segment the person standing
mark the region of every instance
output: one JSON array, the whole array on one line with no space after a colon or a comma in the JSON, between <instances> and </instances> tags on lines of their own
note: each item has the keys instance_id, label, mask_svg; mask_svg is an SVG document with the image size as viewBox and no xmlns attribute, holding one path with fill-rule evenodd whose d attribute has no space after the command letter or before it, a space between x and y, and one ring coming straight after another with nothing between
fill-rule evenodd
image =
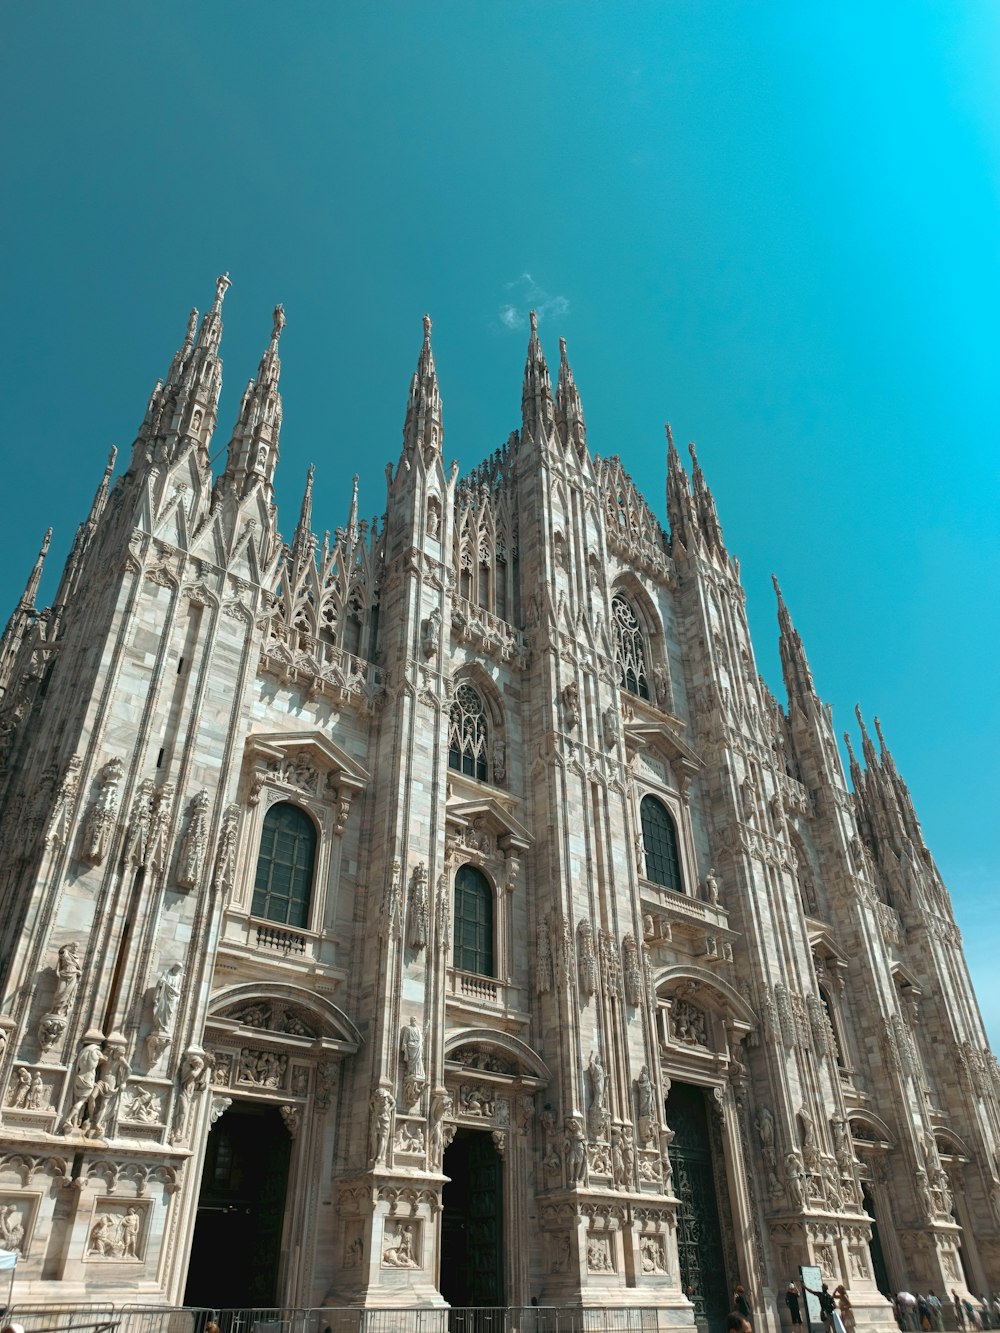
<instances>
[{"instance_id":1,"label":"person standing","mask_svg":"<svg viewBox=\"0 0 1000 1333\"><path fill-rule=\"evenodd\" d=\"M790 1282L787 1287L785 1298L785 1303L790 1312L791 1322L793 1326L801 1326L803 1321L800 1306L800 1302L799 1293L794 1282Z\"/></svg>"},{"instance_id":2,"label":"person standing","mask_svg":"<svg viewBox=\"0 0 1000 1333\"><path fill-rule=\"evenodd\" d=\"M737 1285L734 1291L733 1309L738 1312L746 1319L750 1319L752 1311L743 1286Z\"/></svg>"}]
</instances>

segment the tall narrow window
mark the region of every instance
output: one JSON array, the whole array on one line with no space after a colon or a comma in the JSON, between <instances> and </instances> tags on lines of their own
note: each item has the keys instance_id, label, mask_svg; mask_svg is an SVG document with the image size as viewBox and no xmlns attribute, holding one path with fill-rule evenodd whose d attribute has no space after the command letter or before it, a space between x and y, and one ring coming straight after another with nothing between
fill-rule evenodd
<instances>
[{"instance_id":1,"label":"tall narrow window","mask_svg":"<svg viewBox=\"0 0 1000 1333\"><path fill-rule=\"evenodd\" d=\"M623 598L616 596L612 598L612 622L614 637L616 663L619 673L619 684L627 691L643 699L650 699L644 640L638 620L633 610Z\"/></svg>"},{"instance_id":2,"label":"tall narrow window","mask_svg":"<svg viewBox=\"0 0 1000 1333\"><path fill-rule=\"evenodd\" d=\"M317 838L314 824L307 814L297 806L283 802L273 806L264 817L252 905L253 915L293 927L304 928L308 925Z\"/></svg>"},{"instance_id":3,"label":"tall narrow window","mask_svg":"<svg viewBox=\"0 0 1000 1333\"><path fill-rule=\"evenodd\" d=\"M482 872L470 865L463 865L458 870L455 881L454 944L453 956L455 968L485 976L494 976L493 925L493 893L490 883Z\"/></svg>"},{"instance_id":4,"label":"tall narrow window","mask_svg":"<svg viewBox=\"0 0 1000 1333\"><path fill-rule=\"evenodd\" d=\"M676 828L672 817L664 805L654 797L647 795L641 800L640 813L645 858L646 878L656 884L683 893Z\"/></svg>"},{"instance_id":5,"label":"tall narrow window","mask_svg":"<svg viewBox=\"0 0 1000 1333\"><path fill-rule=\"evenodd\" d=\"M489 737L485 704L476 690L470 684L464 683L458 686L450 711L449 738L449 767L481 781L488 781L488 755Z\"/></svg>"}]
</instances>

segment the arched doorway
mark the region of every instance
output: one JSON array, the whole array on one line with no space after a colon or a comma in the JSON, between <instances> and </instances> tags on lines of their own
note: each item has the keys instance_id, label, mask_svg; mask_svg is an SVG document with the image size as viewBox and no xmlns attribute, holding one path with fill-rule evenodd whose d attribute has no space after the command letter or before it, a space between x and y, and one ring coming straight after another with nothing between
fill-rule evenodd
<instances>
[{"instance_id":1,"label":"arched doorway","mask_svg":"<svg viewBox=\"0 0 1000 1333\"><path fill-rule=\"evenodd\" d=\"M184 1304L220 1308L270 1307L279 1303L278 1283L282 1233L290 1159L291 1139L276 1106L238 1100L213 1126L208 1136Z\"/></svg>"},{"instance_id":2,"label":"arched doorway","mask_svg":"<svg viewBox=\"0 0 1000 1333\"><path fill-rule=\"evenodd\" d=\"M439 1289L443 1298L453 1307L499 1307L505 1305L505 1277L503 1259L503 1165L489 1132L460 1127L443 1155L443 1174L449 1178L442 1190L441 1253Z\"/></svg>"},{"instance_id":3,"label":"arched doorway","mask_svg":"<svg viewBox=\"0 0 1000 1333\"><path fill-rule=\"evenodd\" d=\"M730 1204L726 1187L724 1161L712 1134L705 1088L674 1081L666 1101L666 1118L674 1136L669 1151L675 1193L681 1202L677 1212L678 1255L682 1288L694 1305L696 1324L712 1333L721 1333L730 1307L730 1292L737 1278L727 1263L727 1248L723 1236L722 1215L729 1215Z\"/></svg>"}]
</instances>

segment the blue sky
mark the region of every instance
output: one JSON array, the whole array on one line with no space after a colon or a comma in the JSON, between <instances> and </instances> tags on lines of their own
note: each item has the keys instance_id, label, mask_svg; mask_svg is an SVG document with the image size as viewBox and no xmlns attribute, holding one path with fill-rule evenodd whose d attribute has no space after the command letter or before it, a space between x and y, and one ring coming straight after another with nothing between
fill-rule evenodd
<instances>
[{"instance_id":1,"label":"blue sky","mask_svg":"<svg viewBox=\"0 0 1000 1333\"><path fill-rule=\"evenodd\" d=\"M997 435L1000 346L1000 5L985 3L489 3L119 4L22 3L4 8L0 89L4 168L2 349L7 507L0 615L15 603L45 527L55 525L48 595L113 441L127 453L154 380L166 370L191 306L206 307L218 272L229 269L219 449L269 333L273 303L284 301L282 459L277 483L281 530L291 533L307 465L316 462L316 524L343 523L356 469L366 514L384 509L384 462L395 458L423 312L431 312L445 412L445 454L471 467L518 424L527 307L536 305L550 361L565 334L596 453L618 453L663 517L663 421L682 442L695 437L731 550L740 557L760 670L779 688L771 572L776 572L838 726L854 732L853 703L880 717L954 901L989 1029L1000 1038L1000 929L995 908L1000 847Z\"/></svg>"}]
</instances>

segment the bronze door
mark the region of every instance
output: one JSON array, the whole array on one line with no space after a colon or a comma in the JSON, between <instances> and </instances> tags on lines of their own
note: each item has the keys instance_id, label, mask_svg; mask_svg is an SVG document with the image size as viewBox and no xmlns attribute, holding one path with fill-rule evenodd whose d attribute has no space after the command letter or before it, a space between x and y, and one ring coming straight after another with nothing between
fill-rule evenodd
<instances>
[{"instance_id":1,"label":"bronze door","mask_svg":"<svg viewBox=\"0 0 1000 1333\"><path fill-rule=\"evenodd\" d=\"M681 1285L694 1304L696 1321L710 1329L723 1328L730 1306L729 1285L713 1159L713 1148L704 1088L673 1082L668 1096L666 1108L667 1123L676 1134L669 1150L675 1192L680 1201L677 1216L677 1232Z\"/></svg>"}]
</instances>

